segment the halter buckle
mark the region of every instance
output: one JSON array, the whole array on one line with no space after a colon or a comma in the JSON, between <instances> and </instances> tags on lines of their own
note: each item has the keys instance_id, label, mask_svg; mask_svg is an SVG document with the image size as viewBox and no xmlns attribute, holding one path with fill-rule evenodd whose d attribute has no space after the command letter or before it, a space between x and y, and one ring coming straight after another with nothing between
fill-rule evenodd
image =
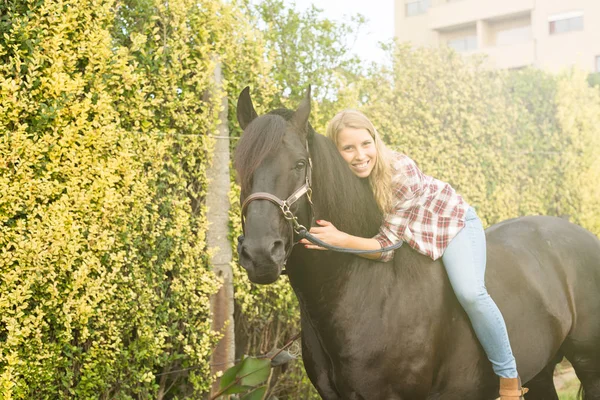
<instances>
[{"instance_id":1,"label":"halter buckle","mask_svg":"<svg viewBox=\"0 0 600 400\"><path fill-rule=\"evenodd\" d=\"M286 220L293 220L296 218L295 217L291 211L290 209L290 205L285 201L283 201L280 207L280 208L282 211L283 215Z\"/></svg>"}]
</instances>

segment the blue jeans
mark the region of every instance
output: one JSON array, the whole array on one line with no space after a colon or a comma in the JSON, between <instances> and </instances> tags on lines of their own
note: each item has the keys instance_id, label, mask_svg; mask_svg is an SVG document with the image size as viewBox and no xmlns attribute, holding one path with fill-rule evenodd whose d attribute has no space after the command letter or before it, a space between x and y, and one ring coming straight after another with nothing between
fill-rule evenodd
<instances>
[{"instance_id":1,"label":"blue jeans","mask_svg":"<svg viewBox=\"0 0 600 400\"><path fill-rule=\"evenodd\" d=\"M517 377L516 363L511 348L505 323L502 314L488 293L485 285L484 278L486 266L486 240L482 224L472 207L469 207L466 217L466 225L450 242L442 257L451 285L460 303L468 315L476 335L493 367L494 372L500 377L509 378Z\"/></svg>"}]
</instances>

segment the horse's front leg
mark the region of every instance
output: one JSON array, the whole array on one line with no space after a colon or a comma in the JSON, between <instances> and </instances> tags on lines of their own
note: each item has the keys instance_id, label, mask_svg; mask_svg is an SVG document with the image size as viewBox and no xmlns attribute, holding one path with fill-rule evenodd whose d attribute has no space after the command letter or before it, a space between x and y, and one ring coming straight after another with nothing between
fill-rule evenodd
<instances>
[{"instance_id":1,"label":"horse's front leg","mask_svg":"<svg viewBox=\"0 0 600 400\"><path fill-rule=\"evenodd\" d=\"M301 316L302 342L302 355L303 361L308 377L317 390L321 397L325 400L341 400L342 398L335 388L331 374L333 368L329 359L321 345L316 333L313 328L310 322L306 320L306 317Z\"/></svg>"}]
</instances>

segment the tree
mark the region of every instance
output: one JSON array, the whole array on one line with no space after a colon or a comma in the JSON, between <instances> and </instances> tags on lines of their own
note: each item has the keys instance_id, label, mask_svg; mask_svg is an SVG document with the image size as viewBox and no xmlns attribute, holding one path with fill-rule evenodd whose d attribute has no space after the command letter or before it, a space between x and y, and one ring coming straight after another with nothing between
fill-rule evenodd
<instances>
[{"instance_id":1,"label":"tree","mask_svg":"<svg viewBox=\"0 0 600 400\"><path fill-rule=\"evenodd\" d=\"M360 58L349 53L366 22L365 18L359 14L351 17L349 22L337 23L322 16L323 11L313 5L304 12L300 12L285 4L283 0L265 0L254 6L246 5L255 22L256 27L263 33L266 44L266 57L273 63L270 75L276 83L279 95L269 104L269 108L297 104L303 97L307 86L312 84L315 102L315 108L312 113L311 117L316 127L322 129L340 104L336 102L339 89L361 76L363 69Z\"/></svg>"}]
</instances>

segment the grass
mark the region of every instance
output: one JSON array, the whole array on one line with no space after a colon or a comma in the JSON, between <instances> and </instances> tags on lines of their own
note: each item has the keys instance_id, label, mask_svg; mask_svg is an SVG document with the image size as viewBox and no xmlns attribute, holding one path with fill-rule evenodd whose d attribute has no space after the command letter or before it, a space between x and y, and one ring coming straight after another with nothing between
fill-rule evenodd
<instances>
[{"instance_id":1,"label":"grass","mask_svg":"<svg viewBox=\"0 0 600 400\"><path fill-rule=\"evenodd\" d=\"M561 383L556 386L560 388L557 391L560 400L576 400L578 399L577 395L580 387L580 382L574 374L568 361L564 360L564 361L557 365L555 372L555 383Z\"/></svg>"},{"instance_id":2,"label":"grass","mask_svg":"<svg viewBox=\"0 0 600 400\"><path fill-rule=\"evenodd\" d=\"M560 400L577 400L578 398L577 396L579 388L579 381L577 380L576 379L574 383L571 387L571 384L557 392Z\"/></svg>"}]
</instances>

